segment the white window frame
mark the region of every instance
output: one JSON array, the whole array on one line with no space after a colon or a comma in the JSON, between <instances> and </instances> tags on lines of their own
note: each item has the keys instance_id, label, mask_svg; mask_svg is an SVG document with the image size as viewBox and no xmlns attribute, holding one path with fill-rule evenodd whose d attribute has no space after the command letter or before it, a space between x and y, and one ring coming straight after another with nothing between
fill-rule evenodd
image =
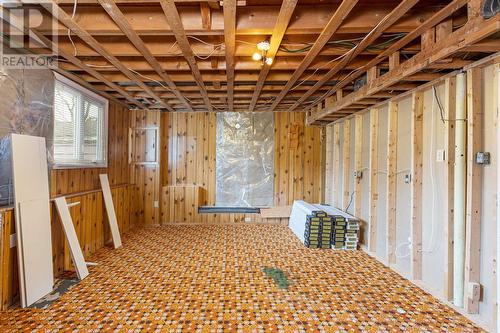
<instances>
[{"instance_id":1,"label":"white window frame","mask_svg":"<svg viewBox=\"0 0 500 333\"><path fill-rule=\"evenodd\" d=\"M102 131L103 135L104 145L103 143L104 150L103 154L104 160L92 163L90 162L81 162L77 163L69 162L59 162L54 159L52 167L54 169L63 169L86 168L104 168L108 166L108 119L109 101L105 98L87 89L75 82L55 72L54 71L55 80L67 85L81 93L90 97L103 104L103 117L104 127ZM55 116L55 96L54 99L54 106L53 119ZM55 143L52 148L55 149ZM75 131L77 134L79 131ZM55 84L54 89L55 91Z\"/></svg>"}]
</instances>

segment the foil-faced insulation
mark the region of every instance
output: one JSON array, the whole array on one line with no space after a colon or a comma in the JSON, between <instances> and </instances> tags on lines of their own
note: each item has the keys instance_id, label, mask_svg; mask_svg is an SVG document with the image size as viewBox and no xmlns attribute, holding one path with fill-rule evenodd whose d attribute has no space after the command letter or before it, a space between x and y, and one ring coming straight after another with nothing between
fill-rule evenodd
<instances>
[{"instance_id":1,"label":"foil-faced insulation","mask_svg":"<svg viewBox=\"0 0 500 333\"><path fill-rule=\"evenodd\" d=\"M216 206L264 207L273 206L274 165L274 113L253 113L225 112L217 114L216 163Z\"/></svg>"}]
</instances>

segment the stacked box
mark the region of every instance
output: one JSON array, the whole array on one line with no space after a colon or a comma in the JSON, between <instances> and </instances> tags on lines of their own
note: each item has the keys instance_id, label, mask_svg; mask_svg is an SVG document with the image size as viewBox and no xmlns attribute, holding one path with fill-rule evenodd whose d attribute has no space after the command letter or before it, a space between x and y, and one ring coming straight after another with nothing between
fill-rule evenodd
<instances>
[{"instance_id":1,"label":"stacked box","mask_svg":"<svg viewBox=\"0 0 500 333\"><path fill-rule=\"evenodd\" d=\"M306 219L306 224L305 231L304 235L305 239L304 243L306 247L313 248L331 248L331 242L333 226L332 222L332 218L325 213L321 211L316 211L312 214L307 216Z\"/></svg>"},{"instance_id":2,"label":"stacked box","mask_svg":"<svg viewBox=\"0 0 500 333\"><path fill-rule=\"evenodd\" d=\"M304 236L305 237L304 242L305 246L311 248L319 248L321 244L320 245L321 223L321 217L316 215L321 212L313 212L313 215L307 215L306 220L306 224Z\"/></svg>"},{"instance_id":3,"label":"stacked box","mask_svg":"<svg viewBox=\"0 0 500 333\"><path fill-rule=\"evenodd\" d=\"M345 245L345 249L352 250L356 250L359 239L359 230L360 226L359 221L355 220L349 220L347 221L346 230Z\"/></svg>"},{"instance_id":4,"label":"stacked box","mask_svg":"<svg viewBox=\"0 0 500 333\"><path fill-rule=\"evenodd\" d=\"M334 216L334 227L332 241L332 248L337 249L344 249L345 247L345 243L346 229L347 223L344 217L340 216Z\"/></svg>"},{"instance_id":5,"label":"stacked box","mask_svg":"<svg viewBox=\"0 0 500 333\"><path fill-rule=\"evenodd\" d=\"M334 225L332 216L327 215L321 219L321 248L326 249L332 248L331 247L332 240L333 234L333 230Z\"/></svg>"}]
</instances>

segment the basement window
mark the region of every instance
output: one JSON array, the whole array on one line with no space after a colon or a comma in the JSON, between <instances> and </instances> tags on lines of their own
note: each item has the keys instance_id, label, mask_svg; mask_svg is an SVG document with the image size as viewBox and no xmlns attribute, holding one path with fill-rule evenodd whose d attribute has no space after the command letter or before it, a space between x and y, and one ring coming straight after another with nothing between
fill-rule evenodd
<instances>
[{"instance_id":1,"label":"basement window","mask_svg":"<svg viewBox=\"0 0 500 333\"><path fill-rule=\"evenodd\" d=\"M108 101L100 96L57 74L56 77L54 99L54 125L53 156L55 168L102 167L107 167L107 127Z\"/></svg>"},{"instance_id":2,"label":"basement window","mask_svg":"<svg viewBox=\"0 0 500 333\"><path fill-rule=\"evenodd\" d=\"M274 165L274 113L253 113L223 112L217 114L217 128L216 169L216 207L267 207L273 205Z\"/></svg>"}]
</instances>

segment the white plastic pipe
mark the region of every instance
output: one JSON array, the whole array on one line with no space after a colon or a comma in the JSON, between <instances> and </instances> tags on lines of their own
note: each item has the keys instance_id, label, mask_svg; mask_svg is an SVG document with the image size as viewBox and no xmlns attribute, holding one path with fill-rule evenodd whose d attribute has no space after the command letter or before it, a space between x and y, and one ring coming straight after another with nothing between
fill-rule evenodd
<instances>
[{"instance_id":1,"label":"white plastic pipe","mask_svg":"<svg viewBox=\"0 0 500 333\"><path fill-rule=\"evenodd\" d=\"M453 282L453 291L454 305L458 307L463 307L464 303L464 276L465 254L465 219L466 197L466 136L467 132L466 113L466 73L461 73L457 75L456 84L456 104L455 139L455 153L454 176L454 223L453 227L454 233L454 245L453 250L454 258L453 265L454 269Z\"/></svg>"}]
</instances>

